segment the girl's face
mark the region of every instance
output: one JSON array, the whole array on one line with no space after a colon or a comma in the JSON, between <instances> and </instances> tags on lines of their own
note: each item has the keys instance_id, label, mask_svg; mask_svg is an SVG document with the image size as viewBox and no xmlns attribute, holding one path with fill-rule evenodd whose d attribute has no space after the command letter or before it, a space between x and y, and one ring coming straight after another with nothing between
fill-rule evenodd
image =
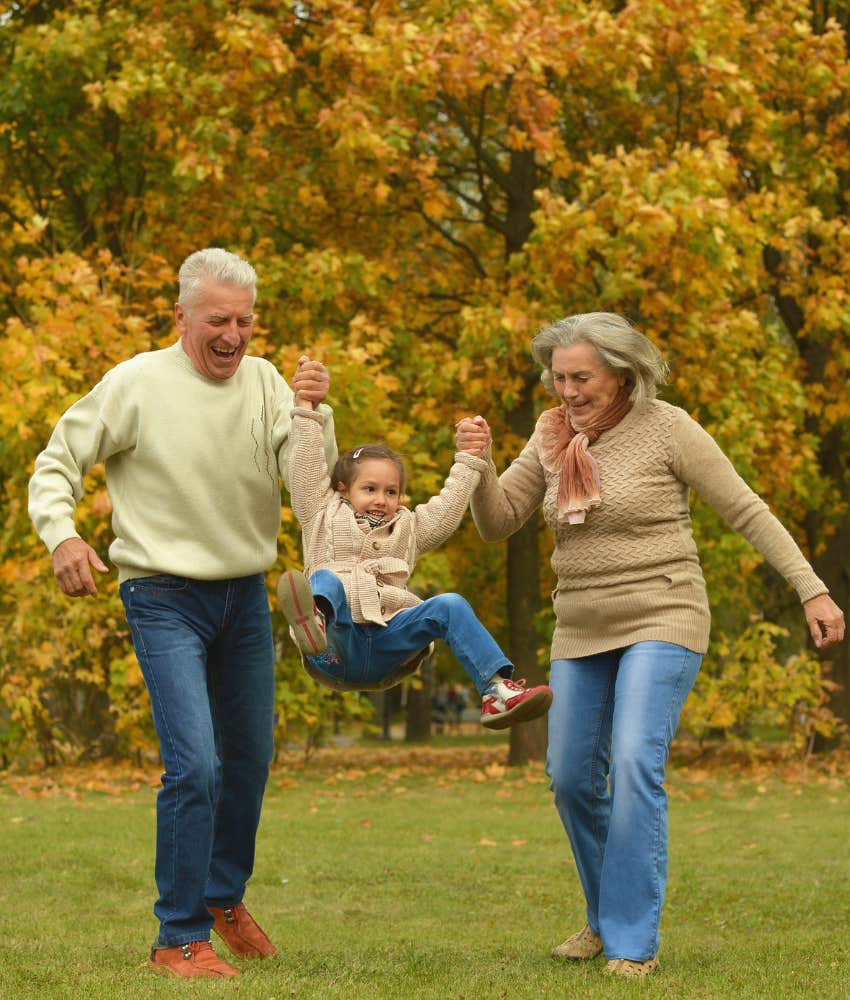
<instances>
[{"instance_id":1,"label":"girl's face","mask_svg":"<svg viewBox=\"0 0 850 1000\"><path fill-rule=\"evenodd\" d=\"M605 364L595 347L586 341L579 341L567 347L556 347L552 353L551 368L556 392L567 406L572 424L577 428L588 425L604 410L610 405L625 382L625 376L616 373Z\"/></svg>"},{"instance_id":2,"label":"girl's face","mask_svg":"<svg viewBox=\"0 0 850 1000\"><path fill-rule=\"evenodd\" d=\"M349 501L357 514L365 514L386 519L392 518L398 508L400 500L400 475L396 464L389 459L369 458L357 462L355 479L348 488L341 482L337 484L337 491Z\"/></svg>"}]
</instances>

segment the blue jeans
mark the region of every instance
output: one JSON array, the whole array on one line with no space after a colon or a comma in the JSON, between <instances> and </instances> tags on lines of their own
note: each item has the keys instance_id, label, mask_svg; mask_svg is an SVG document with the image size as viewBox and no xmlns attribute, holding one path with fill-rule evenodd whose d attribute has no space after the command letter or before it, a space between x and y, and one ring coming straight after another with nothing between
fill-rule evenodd
<instances>
[{"instance_id":1,"label":"blue jeans","mask_svg":"<svg viewBox=\"0 0 850 1000\"><path fill-rule=\"evenodd\" d=\"M586 658L552 661L550 684L555 696L550 710L547 766L556 807L570 841L587 904L587 923L602 939L606 957L643 961L657 954L660 940L658 929L667 880L667 799L663 784L668 753L683 706L697 675L703 656L678 645L662 642L643 642Z\"/></svg>"},{"instance_id":2,"label":"blue jeans","mask_svg":"<svg viewBox=\"0 0 850 1000\"><path fill-rule=\"evenodd\" d=\"M481 694L495 673L511 674L512 666L496 642L480 622L466 600L458 594L448 593L429 598L417 606L399 611L384 625L354 623L352 619L344 588L337 575L325 569L312 574L309 581L314 597L326 620L328 648L324 654L307 658L313 667L329 677L351 684L374 684L394 674L401 665L438 638L446 642Z\"/></svg>"},{"instance_id":3,"label":"blue jeans","mask_svg":"<svg viewBox=\"0 0 850 1000\"><path fill-rule=\"evenodd\" d=\"M213 921L206 904L224 907L240 903L253 868L256 831L273 751L274 655L269 605L263 575L220 581L200 581L167 575L128 580L119 587L135 649L149 694L164 768L158 799L155 874L159 897L153 909L161 924L155 947L170 947L209 938Z\"/></svg>"}]
</instances>

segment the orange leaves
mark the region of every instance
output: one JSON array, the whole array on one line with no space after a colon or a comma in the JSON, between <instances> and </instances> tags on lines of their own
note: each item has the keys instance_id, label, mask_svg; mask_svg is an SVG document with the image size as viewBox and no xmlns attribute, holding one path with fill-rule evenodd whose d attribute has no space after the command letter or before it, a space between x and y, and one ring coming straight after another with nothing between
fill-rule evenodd
<instances>
[{"instance_id":1,"label":"orange leaves","mask_svg":"<svg viewBox=\"0 0 850 1000\"><path fill-rule=\"evenodd\" d=\"M99 619L45 598L51 586L48 561L32 537L25 513L25 484L36 451L59 413L112 364L171 339L176 266L185 254L214 240L246 253L260 271L259 330L254 344L288 374L304 349L328 362L341 444L359 437L388 439L412 458L412 490L436 488L452 457L452 423L466 412L482 412L495 432L500 463L516 455L535 414L547 402L527 352L539 326L565 313L610 308L630 315L674 362L668 398L699 414L785 518L822 517L848 489L817 469L820 433L840 436L850 423L850 232L840 191L850 162L846 42L834 24L816 32L802 19L808 8L795 0L730 5L726 0L540 5L536 0L402 4L328 0L309 6L241 3L212 20L199 18L197 5L65 5L39 27L16 16L6 19L11 84L0 122L0 175L7 223L0 257L4 372L0 396L0 472L5 480L0 579L14 588L3 607L5 631L24 636L24 669L10 649L8 674L55 677ZM482 596L487 621L503 630L503 553L463 529L446 550L443 561L422 567L443 584ZM695 510L719 618L758 598L739 546ZM279 703L312 734L330 708L301 688L289 660L281 670ZM114 636L112 665L118 718L127 714L135 743L144 739L135 679ZM108 499L97 476L81 511L85 529L108 531ZM298 560L298 526L283 520L280 559ZM36 660L47 636L64 635L53 660L55 676ZM705 716L722 717L723 697L705 708ZM549 576L527 583L545 596ZM541 613L541 632L552 627L549 606Z\"/></svg>"}]
</instances>

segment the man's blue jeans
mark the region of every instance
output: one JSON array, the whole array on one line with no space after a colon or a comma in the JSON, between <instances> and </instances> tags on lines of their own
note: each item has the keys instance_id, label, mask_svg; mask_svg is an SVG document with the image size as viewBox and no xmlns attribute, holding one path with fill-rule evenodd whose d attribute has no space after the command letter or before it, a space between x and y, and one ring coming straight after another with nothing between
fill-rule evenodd
<instances>
[{"instance_id":1,"label":"man's blue jeans","mask_svg":"<svg viewBox=\"0 0 850 1000\"><path fill-rule=\"evenodd\" d=\"M642 961L658 954L659 924L667 880L667 799L663 784L668 753L685 700L696 678L703 656L683 647L663 642L643 642L586 658L552 661L550 685L555 695L549 715L547 766L557 810L569 838L587 903L587 923L602 939L606 958Z\"/></svg>"},{"instance_id":2,"label":"man's blue jeans","mask_svg":"<svg viewBox=\"0 0 850 1000\"><path fill-rule=\"evenodd\" d=\"M162 787L157 797L156 878L159 897L153 909L161 924L156 947L169 947L209 938L213 921L206 904L224 907L240 903L253 868L255 839L265 786L273 753L274 653L269 606L264 577L260 575L223 581L200 581L171 576L155 576L125 581L120 588L135 650L148 689L163 762Z\"/></svg>"},{"instance_id":3,"label":"man's blue jeans","mask_svg":"<svg viewBox=\"0 0 850 1000\"><path fill-rule=\"evenodd\" d=\"M320 570L312 574L309 581L314 596L326 619L328 650L321 655L308 657L310 664L325 675L352 685L378 683L397 671L400 666L438 638L447 642L480 694L495 673L511 674L513 667L490 634L480 622L469 604L462 596L452 593L440 594L395 614L385 625L353 623L344 587L338 577L330 571Z\"/></svg>"}]
</instances>

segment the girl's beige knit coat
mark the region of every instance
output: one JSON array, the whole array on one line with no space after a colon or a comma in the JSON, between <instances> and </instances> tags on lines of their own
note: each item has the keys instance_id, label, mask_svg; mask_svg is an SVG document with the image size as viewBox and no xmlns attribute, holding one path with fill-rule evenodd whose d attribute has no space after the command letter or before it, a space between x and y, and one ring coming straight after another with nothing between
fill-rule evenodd
<instances>
[{"instance_id":1,"label":"girl's beige knit coat","mask_svg":"<svg viewBox=\"0 0 850 1000\"><path fill-rule=\"evenodd\" d=\"M356 520L352 509L332 487L322 448L324 414L297 406L293 411L290 443L289 480L292 508L301 524L305 571L308 576L321 568L335 573L344 584L354 622L382 625L400 610L421 603L421 599L407 589L407 584L419 555L444 543L459 526L468 506L470 496L488 463L465 453L457 453L448 477L440 493L411 510L401 506L391 520L377 528L369 529Z\"/></svg>"}]
</instances>

